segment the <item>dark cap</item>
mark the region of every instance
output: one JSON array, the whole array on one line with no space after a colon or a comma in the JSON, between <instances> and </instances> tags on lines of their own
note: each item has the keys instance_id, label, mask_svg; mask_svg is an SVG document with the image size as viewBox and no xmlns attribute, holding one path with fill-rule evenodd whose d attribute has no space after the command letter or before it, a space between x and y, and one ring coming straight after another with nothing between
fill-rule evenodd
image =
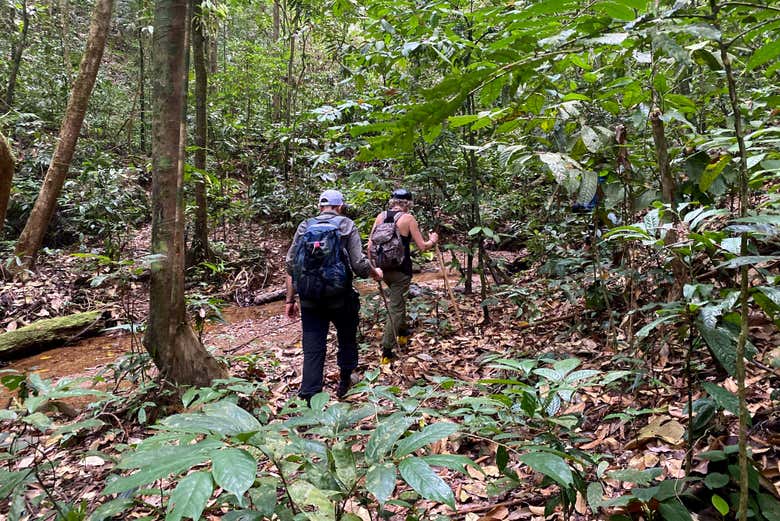
<instances>
[{"instance_id":1,"label":"dark cap","mask_svg":"<svg viewBox=\"0 0 780 521\"><path fill-rule=\"evenodd\" d=\"M391 198L403 200L407 200L412 201L413 199L411 192L402 188L400 188L393 191L391 195Z\"/></svg>"}]
</instances>

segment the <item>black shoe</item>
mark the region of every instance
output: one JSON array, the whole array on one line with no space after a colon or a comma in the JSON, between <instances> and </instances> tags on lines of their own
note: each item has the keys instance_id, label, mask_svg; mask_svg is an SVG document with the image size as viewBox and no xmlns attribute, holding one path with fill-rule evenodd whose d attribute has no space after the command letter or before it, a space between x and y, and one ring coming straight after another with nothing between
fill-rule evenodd
<instances>
[{"instance_id":1,"label":"black shoe","mask_svg":"<svg viewBox=\"0 0 780 521\"><path fill-rule=\"evenodd\" d=\"M340 399L344 397L347 393L351 386L351 373L342 373L339 382L336 393L336 397Z\"/></svg>"},{"instance_id":2,"label":"black shoe","mask_svg":"<svg viewBox=\"0 0 780 521\"><path fill-rule=\"evenodd\" d=\"M299 394L298 397L306 402L307 407L311 408L311 399L314 395L306 394Z\"/></svg>"}]
</instances>

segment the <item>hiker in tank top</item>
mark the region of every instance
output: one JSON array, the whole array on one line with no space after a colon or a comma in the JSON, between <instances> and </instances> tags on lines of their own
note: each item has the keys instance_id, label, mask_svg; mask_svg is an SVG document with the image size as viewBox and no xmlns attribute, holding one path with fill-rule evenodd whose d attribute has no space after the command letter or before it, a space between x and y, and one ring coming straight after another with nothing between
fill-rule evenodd
<instances>
[{"instance_id":1,"label":"hiker in tank top","mask_svg":"<svg viewBox=\"0 0 780 521\"><path fill-rule=\"evenodd\" d=\"M395 269L383 268L383 279L389 288L388 295L388 319L386 323L382 343L382 364L390 363L395 359L394 346L405 346L409 332L406 315L406 299L412 277L412 263L410 253L410 246L413 240L418 250L425 251L434 246L438 240L438 234L431 232L428 241L424 240L415 217L409 213L413 205L412 193L404 189L398 189L393 192L386 211L381 212L376 218L370 236L373 237L375 228L384 222L391 223L395 221L397 229L404 246L404 257L399 267ZM372 242L370 237L369 242L368 251L372 252Z\"/></svg>"}]
</instances>

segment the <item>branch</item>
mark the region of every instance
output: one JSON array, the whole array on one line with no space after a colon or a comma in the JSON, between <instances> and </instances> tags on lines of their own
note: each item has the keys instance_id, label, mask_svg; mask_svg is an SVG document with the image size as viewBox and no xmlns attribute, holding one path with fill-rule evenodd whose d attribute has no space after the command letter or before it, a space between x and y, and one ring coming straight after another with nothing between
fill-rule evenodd
<instances>
[{"instance_id":1,"label":"branch","mask_svg":"<svg viewBox=\"0 0 780 521\"><path fill-rule=\"evenodd\" d=\"M730 48L736 42L747 34L764 26L775 22L780 21L780 17L776 17L764 21L760 23L755 26L746 29L733 38L727 43L724 44L726 48Z\"/></svg>"},{"instance_id":2,"label":"branch","mask_svg":"<svg viewBox=\"0 0 780 521\"><path fill-rule=\"evenodd\" d=\"M773 11L780 12L780 7L750 3L751 2L734 1L730 2L727 2L721 5L719 9L724 9L730 7L747 7L760 9L764 9Z\"/></svg>"}]
</instances>

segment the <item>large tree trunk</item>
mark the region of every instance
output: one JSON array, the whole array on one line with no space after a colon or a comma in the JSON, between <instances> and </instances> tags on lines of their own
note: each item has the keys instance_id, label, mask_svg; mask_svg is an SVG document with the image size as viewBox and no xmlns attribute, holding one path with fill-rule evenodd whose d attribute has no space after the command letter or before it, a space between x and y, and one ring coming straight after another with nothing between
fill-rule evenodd
<instances>
[{"instance_id":1,"label":"large tree trunk","mask_svg":"<svg viewBox=\"0 0 780 521\"><path fill-rule=\"evenodd\" d=\"M113 0L97 0L91 22L85 51L80 66L79 74L75 81L62 124L57 145L38 197L16 245L15 253L21 260L22 266L28 268L33 265L55 207L70 165L103 54L110 23Z\"/></svg>"},{"instance_id":2,"label":"large tree trunk","mask_svg":"<svg viewBox=\"0 0 780 521\"><path fill-rule=\"evenodd\" d=\"M2 237L6 213L7 211L14 170L14 160L12 152L4 136L0 132L0 237Z\"/></svg>"},{"instance_id":3,"label":"large tree trunk","mask_svg":"<svg viewBox=\"0 0 780 521\"><path fill-rule=\"evenodd\" d=\"M21 35L17 44L13 47L11 61L11 67L7 84L6 89L5 99L0 107L5 111L9 110L13 104L18 73L20 68L24 49L27 44L27 36L29 28L29 19L28 6L26 0L22 3L22 26Z\"/></svg>"},{"instance_id":4,"label":"large tree trunk","mask_svg":"<svg viewBox=\"0 0 780 521\"><path fill-rule=\"evenodd\" d=\"M177 383L202 386L209 385L213 379L227 376L227 372L208 352L197 338L187 321L184 296L184 268L183 176L181 123L184 103L186 33L188 0L157 0L155 8L153 46L153 99L154 113L152 135L153 176L152 199L152 251L157 257L151 270L149 319L144 344L164 377Z\"/></svg>"},{"instance_id":5,"label":"large tree trunk","mask_svg":"<svg viewBox=\"0 0 780 521\"><path fill-rule=\"evenodd\" d=\"M195 176L194 189L196 210L194 228L194 235L189 260L192 265L211 258L208 237L208 206L205 181L202 176L206 169L208 138L207 116L208 74L206 60L205 22L200 0L193 0L192 46L195 74L195 108L196 112L195 131L196 149L194 155L194 166L198 171Z\"/></svg>"}]
</instances>

